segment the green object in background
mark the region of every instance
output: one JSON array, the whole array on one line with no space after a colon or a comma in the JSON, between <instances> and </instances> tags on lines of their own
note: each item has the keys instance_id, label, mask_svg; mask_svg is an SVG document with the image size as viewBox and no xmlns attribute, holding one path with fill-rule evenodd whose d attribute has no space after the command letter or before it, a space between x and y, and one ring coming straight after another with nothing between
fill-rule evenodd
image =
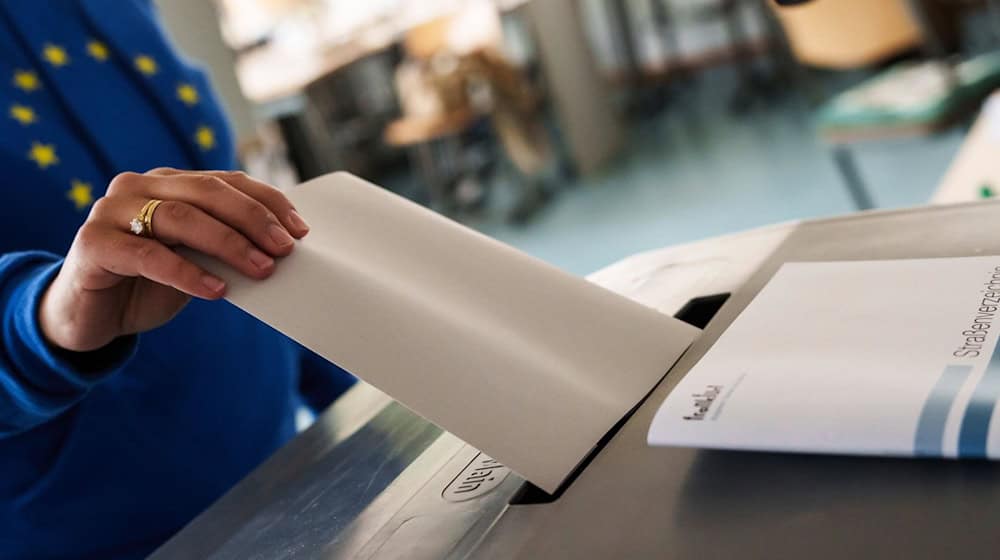
<instances>
[{"instance_id":1,"label":"green object in background","mask_svg":"<svg viewBox=\"0 0 1000 560\"><path fill-rule=\"evenodd\" d=\"M988 184L983 184L980 188L979 193L981 198L986 199L995 197L995 192L993 188Z\"/></svg>"},{"instance_id":2,"label":"green object in background","mask_svg":"<svg viewBox=\"0 0 1000 560\"><path fill-rule=\"evenodd\" d=\"M946 63L940 61L904 62L840 94L818 110L818 124L821 130L828 131L874 127L909 126L929 126L943 122L969 102L983 98L1000 85L1000 50L977 56L953 66L950 75L958 82L953 85L947 84Z\"/></svg>"}]
</instances>

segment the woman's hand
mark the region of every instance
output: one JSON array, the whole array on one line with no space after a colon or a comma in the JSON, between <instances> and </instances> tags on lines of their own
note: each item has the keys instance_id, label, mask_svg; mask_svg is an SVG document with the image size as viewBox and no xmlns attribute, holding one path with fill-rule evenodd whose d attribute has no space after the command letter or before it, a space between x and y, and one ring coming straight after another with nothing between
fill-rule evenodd
<instances>
[{"instance_id":1,"label":"woman's hand","mask_svg":"<svg viewBox=\"0 0 1000 560\"><path fill-rule=\"evenodd\" d=\"M151 330L171 320L193 296L211 300L222 298L226 289L224 282L171 250L182 245L218 258L249 277L261 279L273 274L276 257L288 255L294 247L294 239L303 237L309 229L287 198L274 188L238 172L189 172L161 168L144 174L123 173L110 183L105 197L97 200L68 253L63 266L43 298L39 315L42 332L53 345L72 351L93 351L121 336ZM152 223L153 239L130 232L130 222L151 198L165 201L155 210Z\"/></svg>"}]
</instances>

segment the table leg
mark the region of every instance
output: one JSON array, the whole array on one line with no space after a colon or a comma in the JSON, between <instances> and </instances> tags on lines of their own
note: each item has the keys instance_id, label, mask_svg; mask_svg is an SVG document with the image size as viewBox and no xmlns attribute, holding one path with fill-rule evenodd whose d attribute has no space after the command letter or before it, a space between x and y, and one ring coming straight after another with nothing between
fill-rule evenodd
<instances>
[{"instance_id":1,"label":"table leg","mask_svg":"<svg viewBox=\"0 0 1000 560\"><path fill-rule=\"evenodd\" d=\"M861 211L876 208L872 198L857 167L853 154L849 148L843 145L833 146L833 155L835 163L848 191L849 195L857 210Z\"/></svg>"},{"instance_id":2,"label":"table leg","mask_svg":"<svg viewBox=\"0 0 1000 560\"><path fill-rule=\"evenodd\" d=\"M428 206L432 209L439 212L445 212L447 208L444 183L442 175L439 171L439 167L432 142L419 142L411 148L412 157L418 171L418 176L424 184L428 197Z\"/></svg>"}]
</instances>

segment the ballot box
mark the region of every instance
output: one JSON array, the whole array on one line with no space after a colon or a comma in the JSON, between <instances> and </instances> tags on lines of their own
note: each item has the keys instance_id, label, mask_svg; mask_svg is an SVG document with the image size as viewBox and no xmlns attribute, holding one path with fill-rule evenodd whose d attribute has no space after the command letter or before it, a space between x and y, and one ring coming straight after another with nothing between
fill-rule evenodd
<instances>
[{"instance_id":1,"label":"ballot box","mask_svg":"<svg viewBox=\"0 0 1000 560\"><path fill-rule=\"evenodd\" d=\"M359 385L303 432L153 554L154 559L288 559L313 558L402 559L777 558L798 559L996 557L1000 544L1000 467L991 462L804 455L649 447L645 440L658 405L785 262L888 259L1000 255L1000 202L984 202L858 214L837 218L790 223L633 256L590 276L591 281L704 329L682 357L643 401L604 437L591 454L555 493L542 492L501 464L370 387Z\"/></svg>"}]
</instances>

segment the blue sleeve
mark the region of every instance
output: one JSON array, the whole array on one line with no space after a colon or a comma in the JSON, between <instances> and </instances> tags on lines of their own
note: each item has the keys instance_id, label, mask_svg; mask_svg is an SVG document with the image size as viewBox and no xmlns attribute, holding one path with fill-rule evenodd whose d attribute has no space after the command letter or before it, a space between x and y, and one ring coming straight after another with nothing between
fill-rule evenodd
<instances>
[{"instance_id":1,"label":"blue sleeve","mask_svg":"<svg viewBox=\"0 0 1000 560\"><path fill-rule=\"evenodd\" d=\"M300 358L300 374L298 387L300 395L307 406L316 414L322 413L333 401L351 387L356 382L356 378L346 371L321 357L299 344Z\"/></svg>"},{"instance_id":2,"label":"blue sleeve","mask_svg":"<svg viewBox=\"0 0 1000 560\"><path fill-rule=\"evenodd\" d=\"M44 340L37 317L40 300L62 263L62 259L50 253L38 252L7 253L0 257L0 318L2 322L2 346L0 350L0 438L20 433L54 418L82 399L94 385L122 368L135 352L137 337L124 337L97 351L77 353L54 348Z\"/></svg>"}]
</instances>

